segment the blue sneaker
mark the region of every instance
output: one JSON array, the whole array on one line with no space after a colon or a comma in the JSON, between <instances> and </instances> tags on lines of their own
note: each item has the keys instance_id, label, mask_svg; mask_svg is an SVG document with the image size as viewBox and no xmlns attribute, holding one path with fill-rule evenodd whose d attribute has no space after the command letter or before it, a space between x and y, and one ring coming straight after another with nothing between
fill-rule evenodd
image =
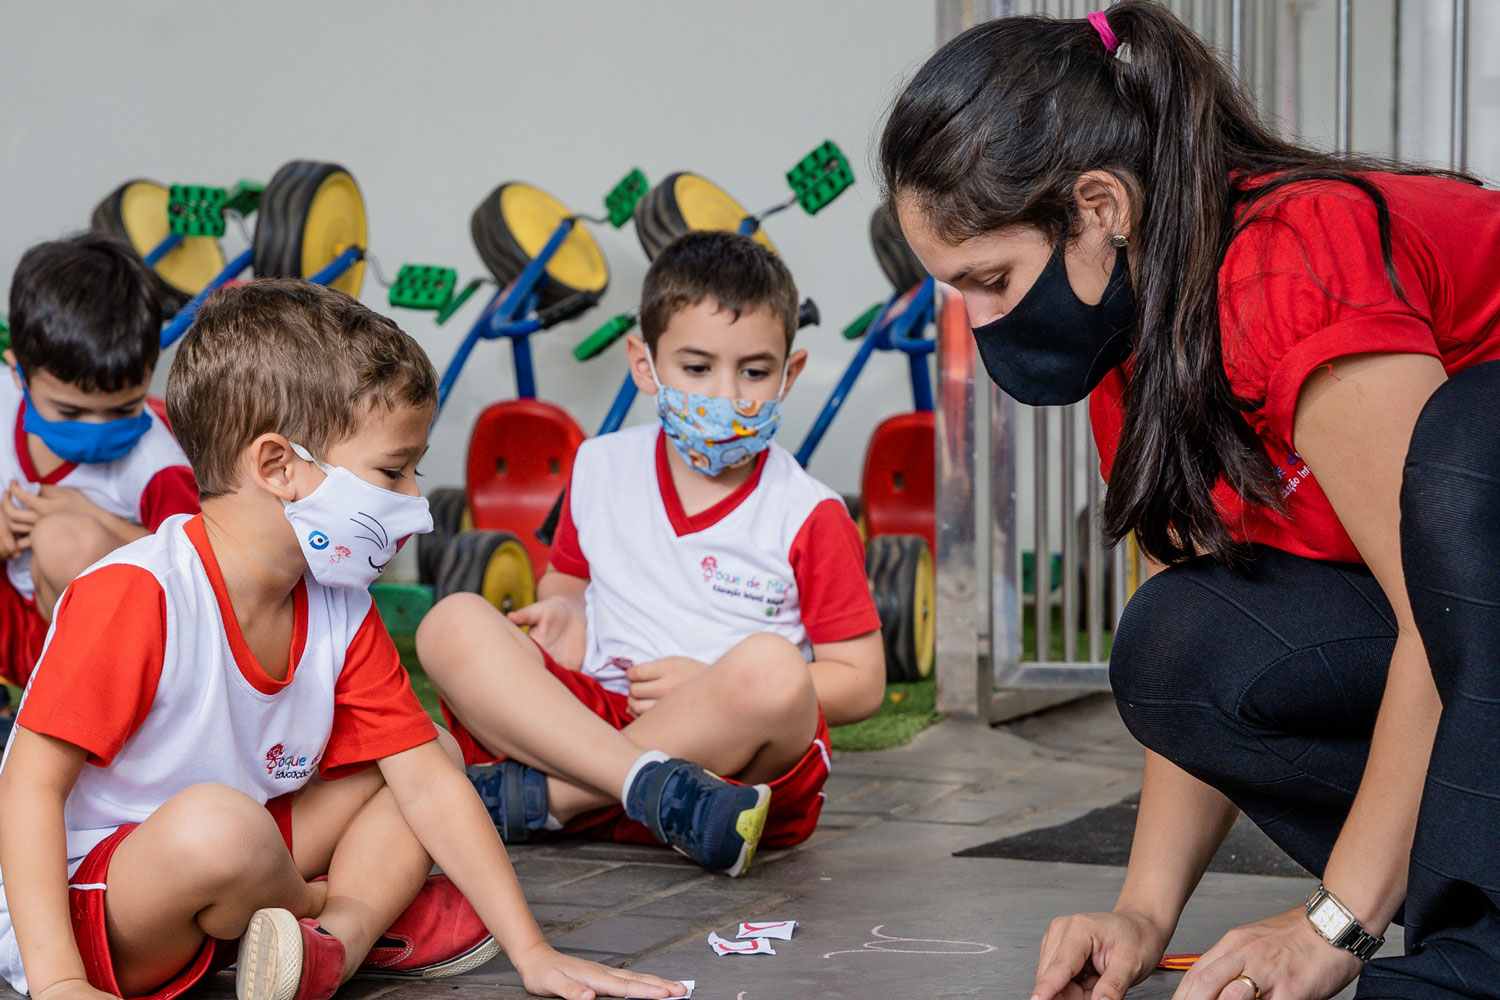
<instances>
[{"instance_id":1,"label":"blue sneaker","mask_svg":"<svg viewBox=\"0 0 1500 1000\"><path fill-rule=\"evenodd\" d=\"M467 766L465 772L506 844L515 844L539 839L547 833L544 828L548 810L546 776L543 772L512 760L497 763Z\"/></svg>"},{"instance_id":2,"label":"blue sneaker","mask_svg":"<svg viewBox=\"0 0 1500 1000\"><path fill-rule=\"evenodd\" d=\"M766 821L771 792L767 785L746 786L727 782L698 765L680 758L646 764L633 780L624 805L628 817L645 824L658 839L706 869L736 877L748 868Z\"/></svg>"}]
</instances>

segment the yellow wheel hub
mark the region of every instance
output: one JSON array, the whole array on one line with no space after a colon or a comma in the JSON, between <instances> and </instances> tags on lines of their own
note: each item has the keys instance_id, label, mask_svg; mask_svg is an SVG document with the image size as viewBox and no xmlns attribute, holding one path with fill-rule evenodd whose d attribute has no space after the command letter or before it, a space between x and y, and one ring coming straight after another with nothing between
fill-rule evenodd
<instances>
[{"instance_id":1,"label":"yellow wheel hub","mask_svg":"<svg viewBox=\"0 0 1500 1000\"><path fill-rule=\"evenodd\" d=\"M535 582L533 569L524 547L518 540L511 539L501 543L491 557L486 567L480 591L484 598L503 612L508 613L533 603L535 599Z\"/></svg>"},{"instance_id":2,"label":"yellow wheel hub","mask_svg":"<svg viewBox=\"0 0 1500 1000\"><path fill-rule=\"evenodd\" d=\"M168 207L169 190L164 186L146 181L140 181L129 184L121 196L120 207L121 219L134 249L144 258L169 234ZM154 269L164 282L181 292L192 295L202 290L225 266L223 253L216 239L205 236L185 238L155 264Z\"/></svg>"},{"instance_id":3,"label":"yellow wheel hub","mask_svg":"<svg viewBox=\"0 0 1500 1000\"><path fill-rule=\"evenodd\" d=\"M930 550L925 545L921 551L917 569L913 600L913 634L918 674L923 679L931 675L935 661L935 579L933 558Z\"/></svg>"},{"instance_id":4,"label":"yellow wheel hub","mask_svg":"<svg viewBox=\"0 0 1500 1000\"><path fill-rule=\"evenodd\" d=\"M313 276L350 247L367 247L367 226L363 200L357 184L349 174L341 171L325 177L314 194L307 213L303 234L301 268L303 277ZM329 286L356 297L361 289L365 264L362 259L354 264Z\"/></svg>"},{"instance_id":5,"label":"yellow wheel hub","mask_svg":"<svg viewBox=\"0 0 1500 1000\"><path fill-rule=\"evenodd\" d=\"M750 214L729 194L701 176L684 172L675 182L674 196L679 213L690 230L710 230L737 231L745 218ZM776 249L762 229L758 229L753 238L774 253Z\"/></svg>"},{"instance_id":6,"label":"yellow wheel hub","mask_svg":"<svg viewBox=\"0 0 1500 1000\"><path fill-rule=\"evenodd\" d=\"M528 184L514 182L505 185L500 194L500 211L506 227L528 258L535 259L541 252L559 224L574 213L547 192ZM546 266L546 272L551 278L576 291L600 292L607 286L609 275L607 261L592 235L584 225L576 224Z\"/></svg>"}]
</instances>

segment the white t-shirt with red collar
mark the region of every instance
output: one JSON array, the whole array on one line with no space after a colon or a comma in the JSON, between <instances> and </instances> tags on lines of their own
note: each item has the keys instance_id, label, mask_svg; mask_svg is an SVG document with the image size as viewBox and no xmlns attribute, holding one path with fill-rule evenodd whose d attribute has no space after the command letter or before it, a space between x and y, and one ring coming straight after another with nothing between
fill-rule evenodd
<instances>
[{"instance_id":1,"label":"white t-shirt with red collar","mask_svg":"<svg viewBox=\"0 0 1500 1000\"><path fill-rule=\"evenodd\" d=\"M626 668L673 654L711 663L747 637L768 631L785 637L811 658L811 645L845 640L879 629L879 619L865 578L863 542L840 497L806 472L786 450L774 444L759 456L750 478L724 500L697 515L687 516L677 494L659 426L641 425L586 441L577 453L551 556L552 569L587 580L587 646L582 670L609 690L627 694Z\"/></svg>"},{"instance_id":2,"label":"white t-shirt with red collar","mask_svg":"<svg viewBox=\"0 0 1500 1000\"><path fill-rule=\"evenodd\" d=\"M16 724L87 750L87 762L65 802L64 814L70 875L91 849L121 825L142 822L174 795L197 783L212 782L231 787L262 803L296 790L316 775L334 778L436 738L435 728L414 695L398 655L366 590L322 587L307 574L294 591L294 627L286 676L273 680L251 654L234 614L200 515L171 517L158 532L116 550L70 585L59 602L56 620L22 702ZM27 988L8 908L0 894L0 974L22 993Z\"/></svg>"},{"instance_id":3,"label":"white t-shirt with red collar","mask_svg":"<svg viewBox=\"0 0 1500 1000\"><path fill-rule=\"evenodd\" d=\"M166 518L175 514L197 512L199 505L198 489L186 457L167 426L149 406L144 409L152 425L128 453L113 462L94 464L65 463L43 477L38 474L29 452L24 426L25 398L12 377L0 371L0 416L14 414L13 432L0 440L0 488L7 488L12 479L34 493L43 483L75 488L105 511L155 531ZM34 597L30 549L6 561L6 577L21 597L30 600Z\"/></svg>"}]
</instances>

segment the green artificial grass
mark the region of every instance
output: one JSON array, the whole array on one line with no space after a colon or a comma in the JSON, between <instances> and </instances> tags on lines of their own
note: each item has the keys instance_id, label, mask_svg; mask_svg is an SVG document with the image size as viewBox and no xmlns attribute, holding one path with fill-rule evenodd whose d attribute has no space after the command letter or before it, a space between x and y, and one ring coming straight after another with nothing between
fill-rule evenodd
<instances>
[{"instance_id":1,"label":"green artificial grass","mask_svg":"<svg viewBox=\"0 0 1500 1000\"><path fill-rule=\"evenodd\" d=\"M921 730L941 719L942 714L935 709L935 682L930 679L915 683L892 683L887 686L885 700L874 715L858 723L832 728L830 732L833 749L848 751L878 750L902 745L910 741Z\"/></svg>"}]
</instances>

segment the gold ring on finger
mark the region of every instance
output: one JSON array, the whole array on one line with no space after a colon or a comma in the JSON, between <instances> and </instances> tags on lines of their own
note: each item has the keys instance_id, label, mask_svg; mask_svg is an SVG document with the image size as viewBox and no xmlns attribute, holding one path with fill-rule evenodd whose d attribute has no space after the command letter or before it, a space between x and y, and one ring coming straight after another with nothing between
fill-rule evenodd
<instances>
[{"instance_id":1,"label":"gold ring on finger","mask_svg":"<svg viewBox=\"0 0 1500 1000\"><path fill-rule=\"evenodd\" d=\"M1248 985L1253 991L1253 1000L1259 1000L1261 993L1260 987L1250 976L1241 974L1232 982L1242 982Z\"/></svg>"}]
</instances>

